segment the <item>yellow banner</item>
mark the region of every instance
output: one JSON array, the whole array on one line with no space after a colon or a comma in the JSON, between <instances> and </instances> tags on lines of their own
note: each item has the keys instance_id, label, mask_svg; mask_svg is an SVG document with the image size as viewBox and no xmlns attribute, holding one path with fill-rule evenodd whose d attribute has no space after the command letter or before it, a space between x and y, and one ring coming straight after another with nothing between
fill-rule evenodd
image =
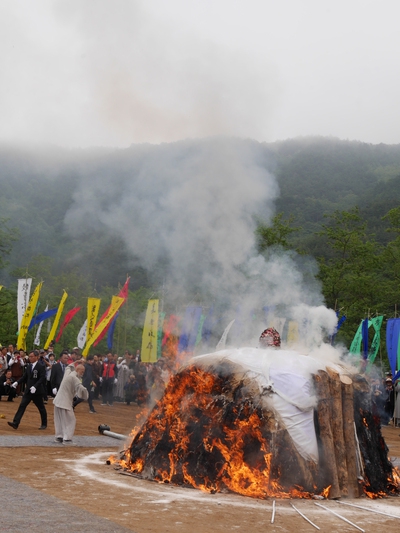
<instances>
[{"instance_id":1,"label":"yellow banner","mask_svg":"<svg viewBox=\"0 0 400 533\"><path fill-rule=\"evenodd\" d=\"M37 286L31 298L25 311L22 319L17 341L17 345L18 349L22 349L26 351L26 334L27 336L29 326L31 321L38 302L40 292L43 282L40 282Z\"/></svg>"},{"instance_id":2,"label":"yellow banner","mask_svg":"<svg viewBox=\"0 0 400 533\"><path fill-rule=\"evenodd\" d=\"M87 311L87 333L86 338L89 339L93 334L95 327L100 307L101 300L98 298L88 298Z\"/></svg>"},{"instance_id":3,"label":"yellow banner","mask_svg":"<svg viewBox=\"0 0 400 533\"><path fill-rule=\"evenodd\" d=\"M108 310L107 315L103 318L94 331L92 336L87 340L86 345L82 353L83 356L86 356L88 354L89 350L92 345L111 321L118 310L125 301L125 299L117 296L112 296L111 304Z\"/></svg>"},{"instance_id":4,"label":"yellow banner","mask_svg":"<svg viewBox=\"0 0 400 533\"><path fill-rule=\"evenodd\" d=\"M298 325L297 321L289 321L288 323L287 344L291 345L297 342L299 338Z\"/></svg>"},{"instance_id":5,"label":"yellow banner","mask_svg":"<svg viewBox=\"0 0 400 533\"><path fill-rule=\"evenodd\" d=\"M52 327L49 335L44 345L44 348L47 349L50 343L54 341L57 328L64 308L65 302L68 296L68 295L65 290L64 292L60 302Z\"/></svg>"},{"instance_id":6,"label":"yellow banner","mask_svg":"<svg viewBox=\"0 0 400 533\"><path fill-rule=\"evenodd\" d=\"M4 286L2 285L0 285L0 292Z\"/></svg>"},{"instance_id":7,"label":"yellow banner","mask_svg":"<svg viewBox=\"0 0 400 533\"><path fill-rule=\"evenodd\" d=\"M159 302L158 298L153 300L149 300L146 315L143 332L142 341L141 360L144 362L157 362L157 336L158 330L159 310L158 312Z\"/></svg>"}]
</instances>

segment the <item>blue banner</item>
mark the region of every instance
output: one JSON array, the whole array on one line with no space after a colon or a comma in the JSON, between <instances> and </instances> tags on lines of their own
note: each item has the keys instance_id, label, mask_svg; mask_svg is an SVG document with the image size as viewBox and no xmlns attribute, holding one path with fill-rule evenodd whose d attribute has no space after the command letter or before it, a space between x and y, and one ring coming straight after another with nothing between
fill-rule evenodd
<instances>
[{"instance_id":1,"label":"blue banner","mask_svg":"<svg viewBox=\"0 0 400 533\"><path fill-rule=\"evenodd\" d=\"M213 305L209 310L209 311L204 321L202 329L202 340L207 344L212 333L215 321L213 316L214 312L214 310Z\"/></svg>"},{"instance_id":2,"label":"blue banner","mask_svg":"<svg viewBox=\"0 0 400 533\"><path fill-rule=\"evenodd\" d=\"M368 336L369 322L367 317L362 323L362 345L363 349L362 351L363 359L367 360L368 356Z\"/></svg>"},{"instance_id":3,"label":"blue banner","mask_svg":"<svg viewBox=\"0 0 400 533\"><path fill-rule=\"evenodd\" d=\"M55 315L57 312L58 307L44 312L40 314L33 318L32 319L28 328L29 332L33 327L46 319L51 317Z\"/></svg>"},{"instance_id":4,"label":"blue banner","mask_svg":"<svg viewBox=\"0 0 400 533\"><path fill-rule=\"evenodd\" d=\"M202 311L202 307L187 307L185 312L178 348L178 353L184 352L189 352L193 351L195 345L200 323Z\"/></svg>"},{"instance_id":5,"label":"blue banner","mask_svg":"<svg viewBox=\"0 0 400 533\"><path fill-rule=\"evenodd\" d=\"M110 325L108 330L107 343L108 349L111 350L113 346L113 338L116 322L117 319L119 315L119 312L117 312L112 321Z\"/></svg>"},{"instance_id":6,"label":"blue banner","mask_svg":"<svg viewBox=\"0 0 400 533\"><path fill-rule=\"evenodd\" d=\"M398 360L400 356L399 350L400 324L400 318L395 318L393 319L388 319L387 323L386 332L386 343L389 363L393 376L396 372L396 368L400 370Z\"/></svg>"}]
</instances>

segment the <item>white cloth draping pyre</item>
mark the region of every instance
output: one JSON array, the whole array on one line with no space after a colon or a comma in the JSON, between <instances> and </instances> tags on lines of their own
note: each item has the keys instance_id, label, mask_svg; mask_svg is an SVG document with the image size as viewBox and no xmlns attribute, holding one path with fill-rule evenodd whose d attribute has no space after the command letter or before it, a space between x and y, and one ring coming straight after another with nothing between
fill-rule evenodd
<instances>
[{"instance_id":1,"label":"white cloth draping pyre","mask_svg":"<svg viewBox=\"0 0 400 533\"><path fill-rule=\"evenodd\" d=\"M272 408L279 416L291 437L298 452L307 460L318 462L318 447L314 424L314 408L317 400L313 394L313 387L311 374L320 368L325 370L326 364L310 356L303 355L291 350L241 348L221 351L195 357L189 363L208 365L228 360L242 367L250 379L257 383L265 403L266 408Z\"/></svg>"}]
</instances>

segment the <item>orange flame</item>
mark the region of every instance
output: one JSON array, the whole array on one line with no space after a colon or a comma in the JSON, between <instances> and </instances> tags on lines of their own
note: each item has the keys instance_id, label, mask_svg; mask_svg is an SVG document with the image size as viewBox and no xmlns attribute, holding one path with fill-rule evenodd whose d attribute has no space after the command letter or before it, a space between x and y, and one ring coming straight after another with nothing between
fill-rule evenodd
<instances>
[{"instance_id":1,"label":"orange flame","mask_svg":"<svg viewBox=\"0 0 400 533\"><path fill-rule=\"evenodd\" d=\"M283 487L279 481L279 468L273 466L273 456L270 443L266 437L261 411L245 400L239 405L232 403L229 420L223 420L220 403L224 401L224 383L221 377L191 366L176 379L171 380L165 391L164 395L150 414L141 431L134 430L131 450L126 451L119 464L137 475L143 473L149 457L154 458L157 464L152 476L155 481L166 483L180 482L211 493L225 489L247 496L259 498L275 497L286 498L311 498L312 494L299 486ZM205 457L200 476L193 468L199 452ZM193 451L193 437L197 429L201 429L201 437ZM211 455L214 461L211 476L207 471L207 459ZM169 450L159 460L159 441ZM136 451L131 455L133 447ZM145 455L141 452L145 448Z\"/></svg>"}]
</instances>

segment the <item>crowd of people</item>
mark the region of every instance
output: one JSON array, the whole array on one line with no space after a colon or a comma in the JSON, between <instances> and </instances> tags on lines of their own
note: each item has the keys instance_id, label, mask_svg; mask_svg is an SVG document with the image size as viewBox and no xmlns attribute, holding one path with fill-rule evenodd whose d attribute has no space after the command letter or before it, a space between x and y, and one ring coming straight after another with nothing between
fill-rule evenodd
<instances>
[{"instance_id":1,"label":"crowd of people","mask_svg":"<svg viewBox=\"0 0 400 533\"><path fill-rule=\"evenodd\" d=\"M80 402L87 401L90 413L96 413L94 401L106 406L113 406L114 402L124 402L128 405L135 403L139 406L161 397L171 374L171 368L166 359L162 358L155 363L145 363L141 361L139 349L134 355L127 350L122 358L110 352L105 355L89 355L83 359L80 349L64 350L56 357L52 345L47 349L32 350L28 354L11 345L0 347L0 401L6 397L6 401L13 402L17 396L21 396L21 401L12 422L7 422L12 428L17 429L28 405L32 402L36 405L41 417L41 429L47 429L47 419L46 404L53 399L55 414L56 441L70 443L75 427L74 409ZM371 379L371 394L375 413L380 417L382 425L392 424L400 428L400 379L394 383L391 375L387 374L384 379ZM260 347L280 347L280 336L272 327L263 332L260 338Z\"/></svg>"},{"instance_id":2,"label":"crowd of people","mask_svg":"<svg viewBox=\"0 0 400 533\"><path fill-rule=\"evenodd\" d=\"M170 369L163 358L155 364L141 362L139 349L133 355L127 350L122 358L110 352L105 355L89 355L83 359L80 349L64 350L56 357L52 345L47 349L32 350L27 353L10 345L0 348L0 401L6 397L6 402L13 402L17 396L21 396L20 404L12 422L7 422L12 428L17 429L28 405L33 402L40 413L42 430L47 428L47 415L46 406L49 401L53 400L56 441L66 444L72 441L75 425L74 409L80 402L87 401L90 413L96 413L94 401L101 402L101 405L113 406L114 402L124 402L128 405L135 403L140 406L149 402L151 398L160 398L170 377Z\"/></svg>"}]
</instances>

